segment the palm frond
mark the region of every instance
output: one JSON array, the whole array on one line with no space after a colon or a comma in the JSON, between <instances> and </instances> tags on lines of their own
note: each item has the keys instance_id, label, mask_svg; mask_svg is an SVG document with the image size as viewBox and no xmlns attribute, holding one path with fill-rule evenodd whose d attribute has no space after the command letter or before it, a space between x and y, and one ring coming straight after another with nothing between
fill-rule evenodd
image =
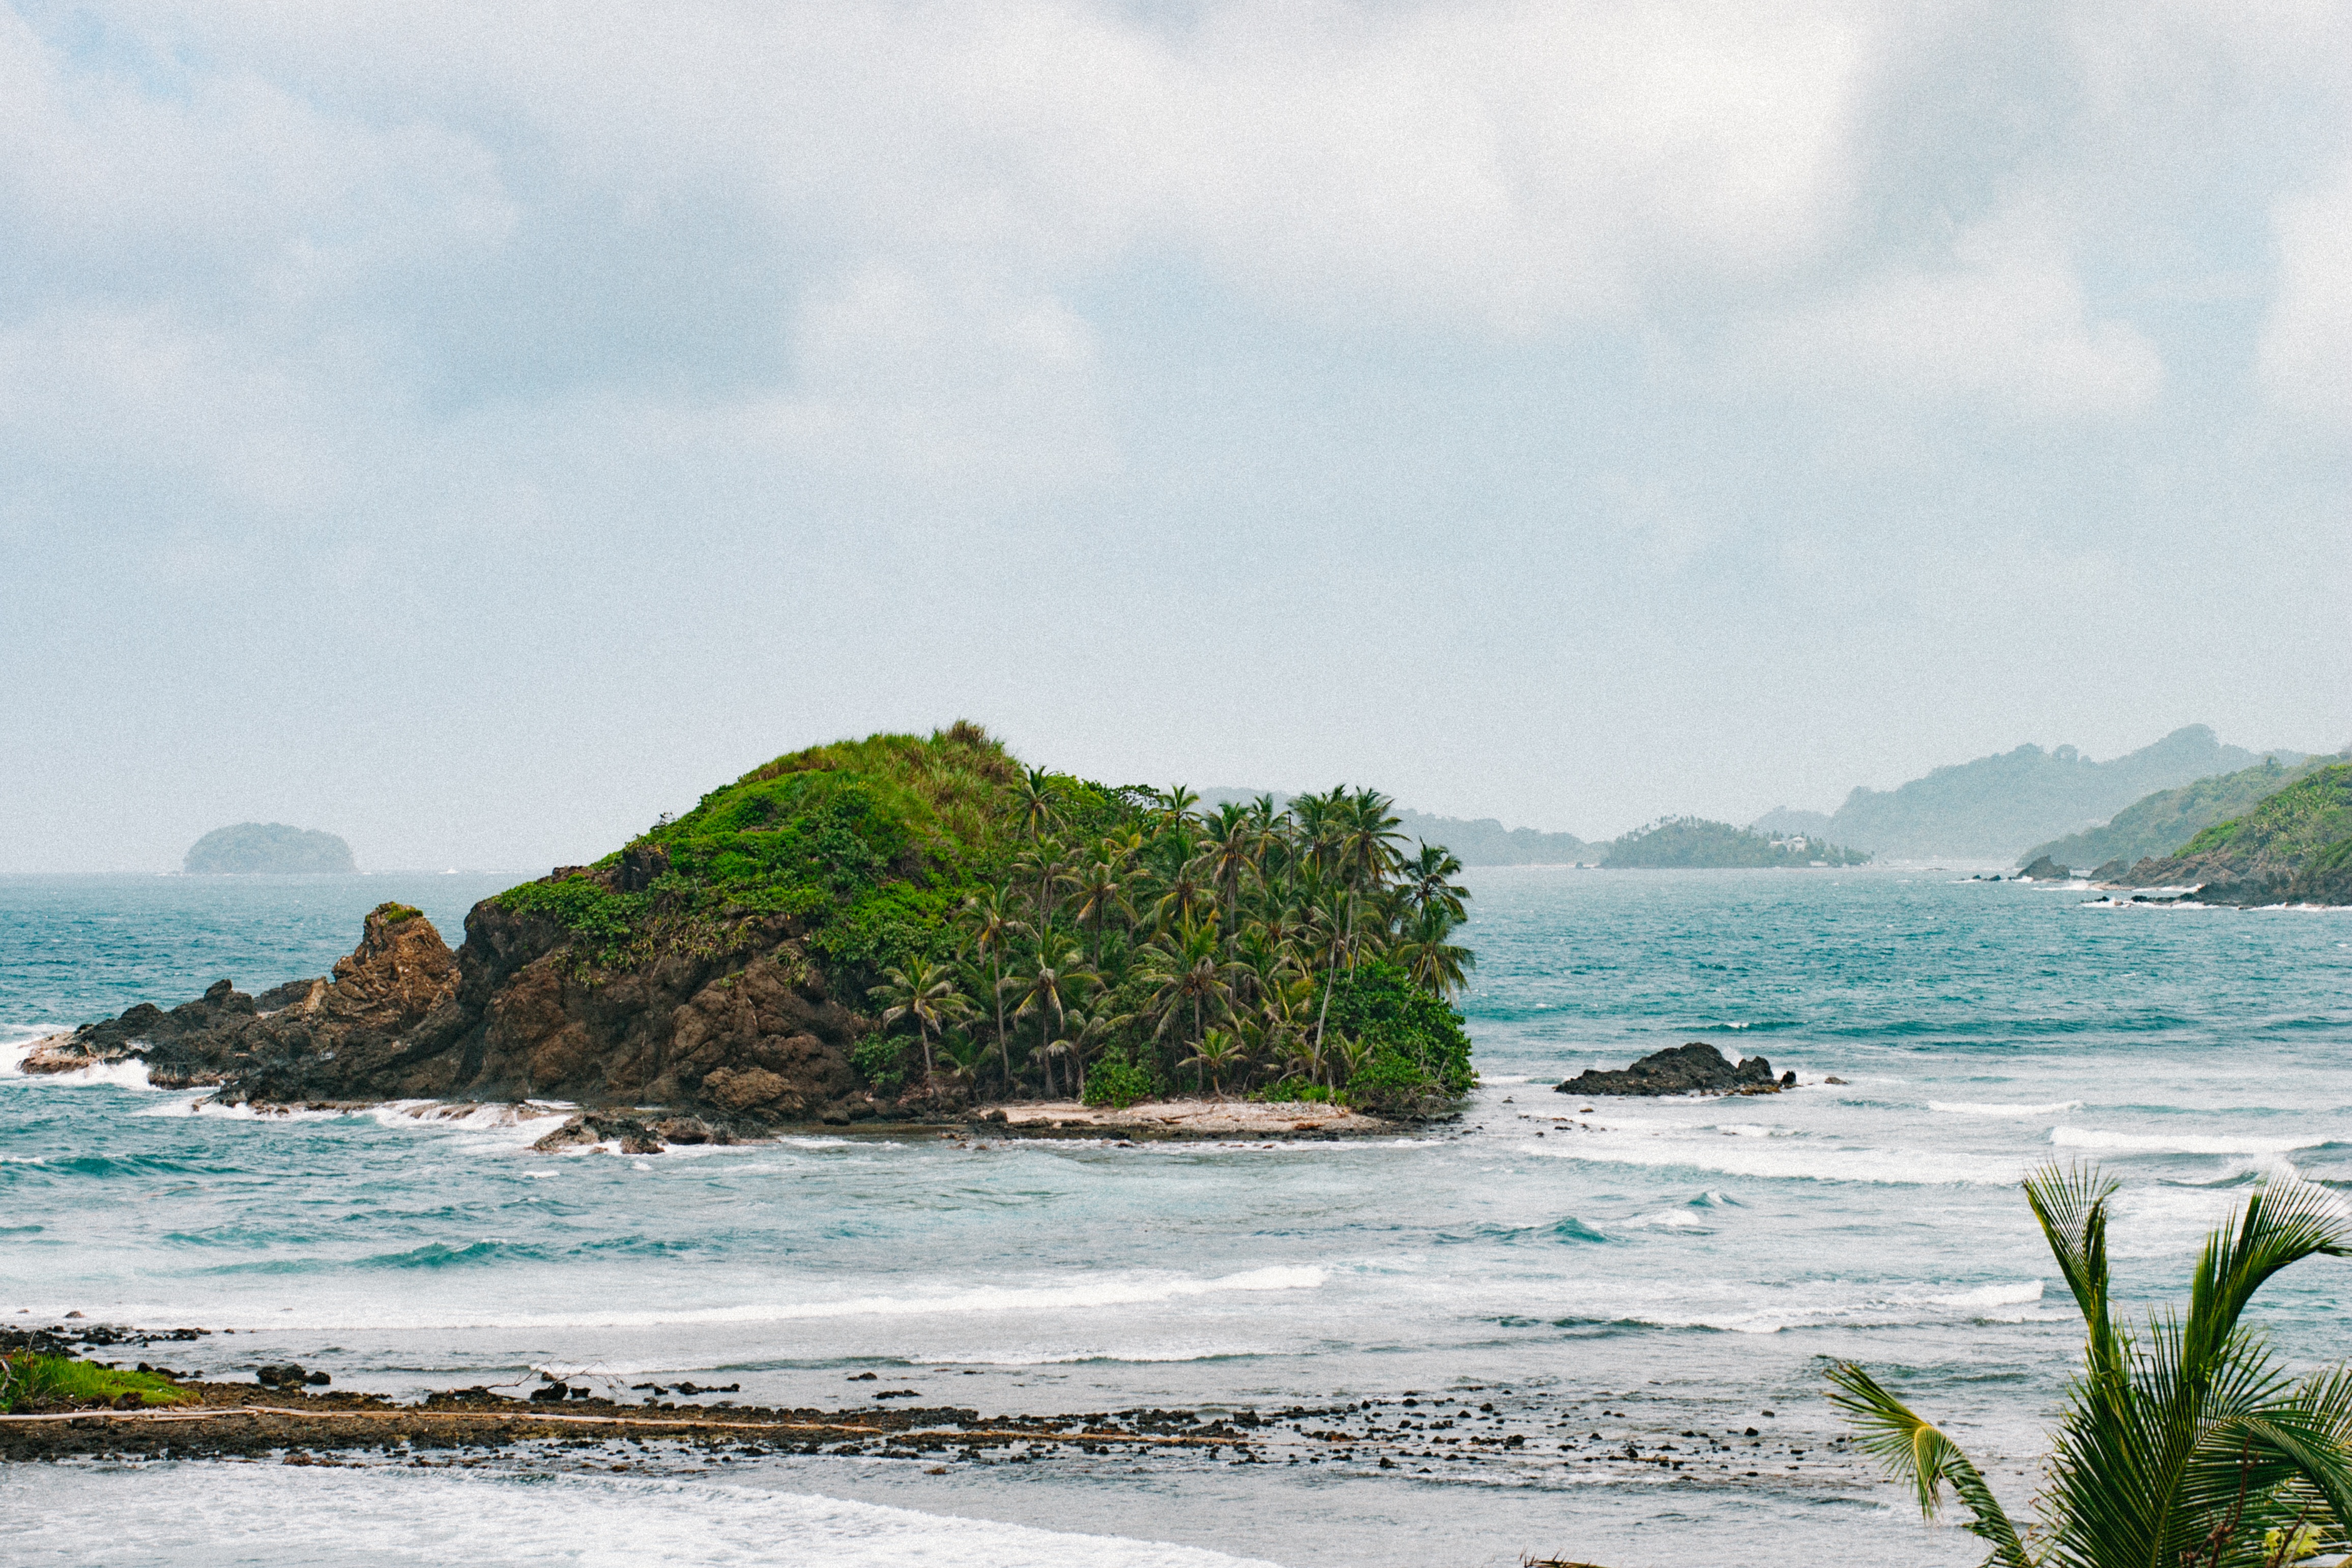
<instances>
[{"instance_id":1,"label":"palm frond","mask_svg":"<svg viewBox=\"0 0 2352 1568\"><path fill-rule=\"evenodd\" d=\"M2106 1249L2107 1205L2120 1184L2086 1165L2065 1167L2052 1165L2034 1172L2022 1182L2026 1196L2062 1273L2085 1318L2090 1370L2094 1377L2121 1378L2125 1356L2114 1325L2109 1302L2109 1272Z\"/></svg>"},{"instance_id":2,"label":"palm frond","mask_svg":"<svg viewBox=\"0 0 2352 1568\"><path fill-rule=\"evenodd\" d=\"M1830 1400L1848 1415L1864 1449L1878 1458L1896 1479L1913 1486L1924 1515L1932 1520L1940 1513L1942 1486L1948 1483L1973 1515L1969 1530L1992 1544L1991 1560L2010 1568L2032 1568L2032 1563L2013 1525L1977 1468L1944 1433L1914 1413L1858 1365L1845 1362L1832 1366L1827 1374L1834 1388Z\"/></svg>"},{"instance_id":3,"label":"palm frond","mask_svg":"<svg viewBox=\"0 0 2352 1568\"><path fill-rule=\"evenodd\" d=\"M2248 1198L2235 1228L2219 1230L2209 1239L2193 1279L2184 1349L2191 1365L2217 1350L2234 1330L2249 1300L2275 1272L2313 1255L2352 1256L2352 1224L2333 1194L2317 1184L2298 1180L2265 1182Z\"/></svg>"}]
</instances>

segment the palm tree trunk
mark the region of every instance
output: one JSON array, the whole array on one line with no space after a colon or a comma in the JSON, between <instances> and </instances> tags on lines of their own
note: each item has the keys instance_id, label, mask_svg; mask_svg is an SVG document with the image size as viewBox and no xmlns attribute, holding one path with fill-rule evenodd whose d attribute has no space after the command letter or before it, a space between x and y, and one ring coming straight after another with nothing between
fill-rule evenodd
<instances>
[{"instance_id":1,"label":"palm tree trunk","mask_svg":"<svg viewBox=\"0 0 2352 1568\"><path fill-rule=\"evenodd\" d=\"M1005 1077L1007 1099L1013 1098L1013 1082L1009 1056L1009 1039L1006 1032L1003 1014L1002 984L1003 976L1001 961L992 960L994 1001L998 1028L1001 1058Z\"/></svg>"}]
</instances>

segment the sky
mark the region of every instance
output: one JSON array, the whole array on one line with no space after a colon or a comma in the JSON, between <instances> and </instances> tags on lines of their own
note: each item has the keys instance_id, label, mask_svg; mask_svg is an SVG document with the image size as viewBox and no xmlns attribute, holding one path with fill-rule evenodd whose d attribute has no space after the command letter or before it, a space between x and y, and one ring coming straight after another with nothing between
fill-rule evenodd
<instances>
[{"instance_id":1,"label":"sky","mask_svg":"<svg viewBox=\"0 0 2352 1568\"><path fill-rule=\"evenodd\" d=\"M2331 751L2352 740L2352 18L2345 4L1290 3L341 4L92 2L0 11L0 870L167 869L209 827L270 819L341 832L366 867L535 868L591 858L770 756L838 736L979 720L1032 761L1099 779L1282 788L1371 784L1420 809L1603 837L1668 812L1743 820L2029 742L2109 757L2200 721L2239 744Z\"/></svg>"}]
</instances>

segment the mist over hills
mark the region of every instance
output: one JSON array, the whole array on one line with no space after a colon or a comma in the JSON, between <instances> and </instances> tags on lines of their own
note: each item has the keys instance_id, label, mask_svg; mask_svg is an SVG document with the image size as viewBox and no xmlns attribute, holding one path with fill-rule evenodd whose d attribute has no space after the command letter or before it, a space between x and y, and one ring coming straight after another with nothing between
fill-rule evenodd
<instances>
[{"instance_id":1,"label":"mist over hills","mask_svg":"<svg viewBox=\"0 0 2352 1568\"><path fill-rule=\"evenodd\" d=\"M2070 744L2047 752L2030 742L2006 752L1945 766L1887 792L1857 786L1832 816L1780 808L1757 820L1758 830L1812 834L1888 858L1976 858L2009 860L2026 847L2098 826L2146 795L2219 774L2236 773L2274 759L2285 767L2304 761L2305 752L2283 750L2258 752L2222 743L2210 726L2192 723L2141 749L2103 763L2084 756Z\"/></svg>"},{"instance_id":2,"label":"mist over hills","mask_svg":"<svg viewBox=\"0 0 2352 1568\"><path fill-rule=\"evenodd\" d=\"M2250 769L2209 777L2146 796L2120 812L2105 825L2026 849L2017 859L2021 866L2046 855L2062 864L2078 869L2102 867L2117 860L2132 866L2145 858L2170 857L2208 827L2251 812L2269 796L2339 759L2321 756L2289 766L2273 756Z\"/></svg>"},{"instance_id":3,"label":"mist over hills","mask_svg":"<svg viewBox=\"0 0 2352 1568\"><path fill-rule=\"evenodd\" d=\"M1526 827L1506 828L1496 818L1459 819L1394 807L1402 830L1410 837L1448 848L1465 866L1574 864L1597 860L1605 846L1590 843L1571 834L1544 832ZM1269 794L1278 806L1287 805L1294 797L1285 793L1223 787L1201 791L1202 805L1244 804Z\"/></svg>"}]
</instances>

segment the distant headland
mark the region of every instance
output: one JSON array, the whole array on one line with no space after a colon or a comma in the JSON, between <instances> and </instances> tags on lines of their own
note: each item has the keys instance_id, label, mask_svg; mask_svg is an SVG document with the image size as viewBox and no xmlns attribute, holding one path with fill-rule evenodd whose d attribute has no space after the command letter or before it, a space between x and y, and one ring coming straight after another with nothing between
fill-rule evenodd
<instances>
[{"instance_id":1,"label":"distant headland","mask_svg":"<svg viewBox=\"0 0 2352 1568\"><path fill-rule=\"evenodd\" d=\"M334 834L282 824L246 823L217 828L201 837L185 853L183 870L189 875L354 873L357 868L350 845Z\"/></svg>"}]
</instances>

